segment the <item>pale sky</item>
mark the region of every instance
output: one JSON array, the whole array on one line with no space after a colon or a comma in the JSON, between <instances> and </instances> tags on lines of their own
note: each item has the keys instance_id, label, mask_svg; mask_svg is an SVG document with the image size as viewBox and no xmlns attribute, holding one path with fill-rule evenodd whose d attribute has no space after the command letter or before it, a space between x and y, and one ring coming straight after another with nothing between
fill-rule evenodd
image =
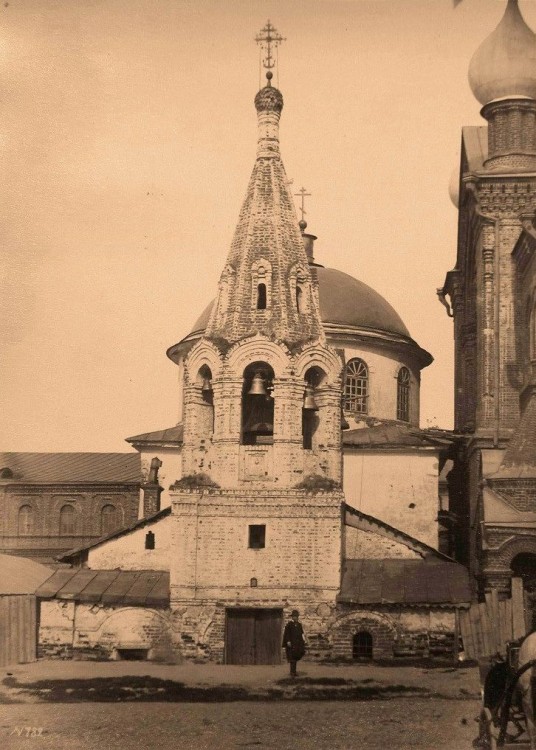
<instances>
[{"instance_id":1,"label":"pale sky","mask_svg":"<svg viewBox=\"0 0 536 750\"><path fill-rule=\"evenodd\" d=\"M0 157L3 168L1 211L2 220L0 410L0 449L20 451L129 451L124 437L171 426L177 422L177 367L164 355L167 348L185 336L216 290L255 157L256 117L253 101L259 82L259 54L253 38L269 18L286 39L280 50L279 86L286 100L281 123L281 155L296 192L303 184L312 195L307 204L308 231L317 235L317 262L345 271L373 287L396 308L416 341L436 358L422 376L421 425L452 426L453 380L453 325L435 295L455 261L457 216L447 192L451 174L458 163L461 126L484 123L466 80L470 55L501 20L506 0L466 0L454 10L449 0L11 0L0 5ZM527 22L536 29L536 2L524 0L519 4Z\"/></svg>"}]
</instances>

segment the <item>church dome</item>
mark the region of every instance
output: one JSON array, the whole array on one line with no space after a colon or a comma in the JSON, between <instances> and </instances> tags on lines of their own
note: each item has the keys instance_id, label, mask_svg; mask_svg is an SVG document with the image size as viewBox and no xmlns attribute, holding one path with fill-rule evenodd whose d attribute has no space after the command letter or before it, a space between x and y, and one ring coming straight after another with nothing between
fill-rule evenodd
<instances>
[{"instance_id":1,"label":"church dome","mask_svg":"<svg viewBox=\"0 0 536 750\"><path fill-rule=\"evenodd\" d=\"M341 327L373 330L410 338L409 332L400 317L391 305L371 287L345 273L335 269L318 267L320 314L323 323ZM192 328L191 334L205 331L214 301L212 301L205 309Z\"/></svg>"},{"instance_id":2,"label":"church dome","mask_svg":"<svg viewBox=\"0 0 536 750\"><path fill-rule=\"evenodd\" d=\"M536 35L525 22L520 12L517 0L508 0L508 4L502 20L490 36L486 38L472 57L469 68L469 82L474 95L482 105L497 99L513 97L525 97L536 99Z\"/></svg>"}]
</instances>

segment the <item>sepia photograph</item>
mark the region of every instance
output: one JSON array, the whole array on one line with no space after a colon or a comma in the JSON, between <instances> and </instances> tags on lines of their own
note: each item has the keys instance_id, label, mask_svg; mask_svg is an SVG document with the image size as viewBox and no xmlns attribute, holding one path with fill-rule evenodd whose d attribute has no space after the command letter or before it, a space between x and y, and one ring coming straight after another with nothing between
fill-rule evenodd
<instances>
[{"instance_id":1,"label":"sepia photograph","mask_svg":"<svg viewBox=\"0 0 536 750\"><path fill-rule=\"evenodd\" d=\"M271 748L279 750L536 750L536 1L526 0L6 0L0 3L0 158L2 172L0 278L0 740L8 750L113 750Z\"/></svg>"}]
</instances>

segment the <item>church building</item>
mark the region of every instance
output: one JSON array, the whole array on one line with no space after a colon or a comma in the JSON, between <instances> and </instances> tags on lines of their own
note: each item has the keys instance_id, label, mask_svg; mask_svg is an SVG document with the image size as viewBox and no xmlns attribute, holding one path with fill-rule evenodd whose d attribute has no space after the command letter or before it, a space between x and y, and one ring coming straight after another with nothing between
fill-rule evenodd
<instances>
[{"instance_id":1,"label":"church building","mask_svg":"<svg viewBox=\"0 0 536 750\"><path fill-rule=\"evenodd\" d=\"M448 273L440 297L449 297L454 321L455 353L455 429L460 435L457 456L450 478L452 509L460 522L456 558L469 565L481 594L495 587L504 596L509 595L511 576L523 576L526 589L536 591L536 87L536 36L525 22L515 0L510 0L500 24L475 52L469 67L469 82L487 125L463 128L459 188L459 225L456 267Z\"/></svg>"},{"instance_id":2,"label":"church building","mask_svg":"<svg viewBox=\"0 0 536 750\"><path fill-rule=\"evenodd\" d=\"M36 593L41 598L40 653L46 655L122 658L132 653L150 658L204 658L232 664L280 664L282 628L291 611L298 608L310 644L308 657L354 659L457 653L456 611L470 603L468 571L439 548L439 475L453 448L449 435L419 430L420 371L433 360L412 338L395 310L371 288L342 272L324 267L313 256L314 237L298 219L279 150L279 123L283 107L282 93L272 85L270 48L280 39L269 22L261 33L266 49L266 84L255 96L258 130L256 159L230 249L223 266L217 293L187 336L167 351L180 372L181 425L129 438L146 467L143 514L136 523L69 552L60 559L75 566L58 570Z\"/></svg>"}]
</instances>

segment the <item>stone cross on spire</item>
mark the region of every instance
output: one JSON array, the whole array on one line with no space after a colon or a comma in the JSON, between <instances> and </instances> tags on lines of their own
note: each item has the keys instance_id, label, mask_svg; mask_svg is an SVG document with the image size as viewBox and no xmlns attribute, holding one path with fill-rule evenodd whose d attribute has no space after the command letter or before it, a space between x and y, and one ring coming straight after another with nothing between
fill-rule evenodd
<instances>
[{"instance_id":1,"label":"stone cross on spire","mask_svg":"<svg viewBox=\"0 0 536 750\"><path fill-rule=\"evenodd\" d=\"M271 23L269 19L264 28L256 35L255 40L257 44L260 44L262 50L266 50L266 55L262 61L263 67L269 70L276 66L272 53L272 48L277 48L281 42L286 40L280 35L275 27Z\"/></svg>"}]
</instances>

